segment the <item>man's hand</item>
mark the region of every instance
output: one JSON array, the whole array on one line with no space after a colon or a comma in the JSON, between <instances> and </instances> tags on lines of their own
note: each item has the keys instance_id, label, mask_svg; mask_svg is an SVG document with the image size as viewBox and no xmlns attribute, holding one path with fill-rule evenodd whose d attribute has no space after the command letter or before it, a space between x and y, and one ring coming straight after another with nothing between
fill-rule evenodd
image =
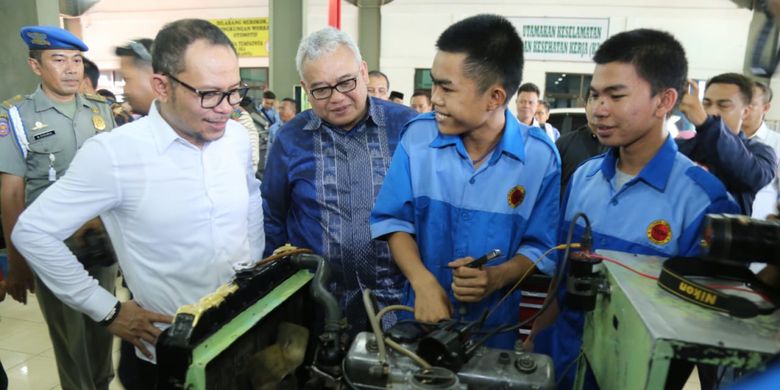
<instances>
[{"instance_id":1,"label":"man's hand","mask_svg":"<svg viewBox=\"0 0 780 390\"><path fill-rule=\"evenodd\" d=\"M173 317L145 310L132 300L123 303L120 308L118 316L107 328L109 332L133 344L147 357L151 359L152 355L141 341L142 340L154 345L162 331L153 324L156 323L162 323L169 324L173 322Z\"/></svg>"},{"instance_id":2,"label":"man's hand","mask_svg":"<svg viewBox=\"0 0 780 390\"><path fill-rule=\"evenodd\" d=\"M15 300L26 305L27 301L27 291L34 294L35 288L35 283L33 274L26 262L23 258L17 258L17 256L10 256L10 252L9 255L8 274L6 280L6 289L8 294Z\"/></svg>"},{"instance_id":3,"label":"man's hand","mask_svg":"<svg viewBox=\"0 0 780 390\"><path fill-rule=\"evenodd\" d=\"M421 322L428 323L436 323L442 320L451 318L453 310L452 305L448 298L447 294L435 278L431 278L418 285L412 285L415 292L415 303L414 307L415 319Z\"/></svg>"},{"instance_id":4,"label":"man's hand","mask_svg":"<svg viewBox=\"0 0 780 390\"><path fill-rule=\"evenodd\" d=\"M680 110L688 119L692 123L697 127L703 124L707 118L707 114L699 99L699 91L697 83L692 80L688 80L687 84L687 88L685 88L680 105Z\"/></svg>"},{"instance_id":5,"label":"man's hand","mask_svg":"<svg viewBox=\"0 0 780 390\"><path fill-rule=\"evenodd\" d=\"M465 266L475 260L471 257L467 257L454 260L447 265L453 269L453 279L452 288L455 298L462 302L479 302L498 288L495 284L494 267L486 267L472 268Z\"/></svg>"}]
</instances>

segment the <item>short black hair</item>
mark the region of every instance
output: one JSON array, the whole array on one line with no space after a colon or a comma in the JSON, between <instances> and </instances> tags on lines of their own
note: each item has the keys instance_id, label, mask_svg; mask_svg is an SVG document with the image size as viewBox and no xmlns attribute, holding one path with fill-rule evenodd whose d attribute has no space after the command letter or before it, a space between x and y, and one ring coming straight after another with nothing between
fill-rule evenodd
<instances>
[{"instance_id":1,"label":"short black hair","mask_svg":"<svg viewBox=\"0 0 780 390\"><path fill-rule=\"evenodd\" d=\"M130 41L126 44L115 48L115 55L121 57L132 57L136 66L151 66L152 60L151 52L154 40L147 38L138 38Z\"/></svg>"},{"instance_id":2,"label":"short black hair","mask_svg":"<svg viewBox=\"0 0 780 390\"><path fill-rule=\"evenodd\" d=\"M763 95L763 100L764 104L771 103L773 96L773 92L771 88L765 83L760 81L754 80L753 82L753 86L761 90Z\"/></svg>"},{"instance_id":3,"label":"short black hair","mask_svg":"<svg viewBox=\"0 0 780 390\"><path fill-rule=\"evenodd\" d=\"M270 99L275 100L276 98L276 94L269 90L263 92L263 98L266 99Z\"/></svg>"},{"instance_id":4,"label":"short black hair","mask_svg":"<svg viewBox=\"0 0 780 390\"><path fill-rule=\"evenodd\" d=\"M536 93L537 97L541 97L540 89L539 88L536 84L532 83L528 82L530 83L525 83L521 85L518 89L517 94L518 95L522 92L531 92Z\"/></svg>"},{"instance_id":5,"label":"short black hair","mask_svg":"<svg viewBox=\"0 0 780 390\"><path fill-rule=\"evenodd\" d=\"M448 27L439 37L436 43L437 50L452 53L462 53L466 55L464 63L464 72L466 76L476 81L481 93L485 92L492 84L499 83L503 86L507 93L506 103L517 89L521 81L524 62L523 51L523 43L515 28L510 21L500 15L481 14L464 19Z\"/></svg>"},{"instance_id":6,"label":"short black hair","mask_svg":"<svg viewBox=\"0 0 780 390\"><path fill-rule=\"evenodd\" d=\"M396 91L391 91L389 95L390 100L391 99L395 98L404 99L404 94L400 92Z\"/></svg>"},{"instance_id":7,"label":"short black hair","mask_svg":"<svg viewBox=\"0 0 780 390\"><path fill-rule=\"evenodd\" d=\"M708 80L706 84L705 91L713 84L732 84L737 86L739 90L745 105L749 105L752 101L753 93L752 89L753 83L749 78L741 74L735 73L724 73L715 76Z\"/></svg>"},{"instance_id":8,"label":"short black hair","mask_svg":"<svg viewBox=\"0 0 780 390\"><path fill-rule=\"evenodd\" d=\"M412 95L412 98L418 96L425 96L430 102L431 96L430 91L426 90L415 90Z\"/></svg>"},{"instance_id":9,"label":"short black hair","mask_svg":"<svg viewBox=\"0 0 780 390\"><path fill-rule=\"evenodd\" d=\"M545 111L548 112L550 111L550 105L547 101L543 100L540 100L539 103L540 107L544 107Z\"/></svg>"},{"instance_id":10,"label":"short black hair","mask_svg":"<svg viewBox=\"0 0 780 390\"><path fill-rule=\"evenodd\" d=\"M237 54L235 47L226 35L215 25L205 20L199 19L183 19L166 24L158 33L152 46L152 60L154 72L175 75L185 71L185 52L192 43L199 40L206 40L209 44L228 47Z\"/></svg>"},{"instance_id":11,"label":"short black hair","mask_svg":"<svg viewBox=\"0 0 780 390\"><path fill-rule=\"evenodd\" d=\"M106 98L111 103L116 103L117 101L116 97L114 93L106 89L100 89L96 91L97 94Z\"/></svg>"},{"instance_id":12,"label":"short black hair","mask_svg":"<svg viewBox=\"0 0 780 390\"><path fill-rule=\"evenodd\" d=\"M593 58L595 64L606 64L612 62L630 63L634 66L638 75L649 83L653 96L668 88L674 88L678 94L678 102L682 98L684 89L687 83L688 65L685 52L681 44L669 33L662 31L650 29L637 29L616 34L605 41L598 49Z\"/></svg>"},{"instance_id":13,"label":"short black hair","mask_svg":"<svg viewBox=\"0 0 780 390\"><path fill-rule=\"evenodd\" d=\"M282 102L286 102L285 101L294 103L297 107L297 102L293 99L289 97L286 97L282 99Z\"/></svg>"},{"instance_id":14,"label":"short black hair","mask_svg":"<svg viewBox=\"0 0 780 390\"><path fill-rule=\"evenodd\" d=\"M387 75L382 72L378 70L371 70L373 71L369 71L368 76L371 77L381 77L384 79L388 89L390 88L389 77L388 79Z\"/></svg>"},{"instance_id":15,"label":"short black hair","mask_svg":"<svg viewBox=\"0 0 780 390\"><path fill-rule=\"evenodd\" d=\"M36 61L41 62L42 60L42 50L29 50L29 58L35 59Z\"/></svg>"},{"instance_id":16,"label":"short black hair","mask_svg":"<svg viewBox=\"0 0 780 390\"><path fill-rule=\"evenodd\" d=\"M82 58L84 69L84 77L88 78L91 83L93 88L97 88L98 81L99 79L100 73L99 69L95 63L85 57Z\"/></svg>"}]
</instances>

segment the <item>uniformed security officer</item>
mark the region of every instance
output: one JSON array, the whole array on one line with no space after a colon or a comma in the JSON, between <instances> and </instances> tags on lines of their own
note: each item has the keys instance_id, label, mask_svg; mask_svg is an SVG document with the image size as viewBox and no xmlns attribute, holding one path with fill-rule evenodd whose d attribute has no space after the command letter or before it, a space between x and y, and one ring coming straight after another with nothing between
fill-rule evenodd
<instances>
[{"instance_id":1,"label":"uniformed security officer","mask_svg":"<svg viewBox=\"0 0 780 390\"><path fill-rule=\"evenodd\" d=\"M84 72L82 52L89 50L84 43L71 33L60 28L44 26L30 26L21 28L20 35L30 49L28 62L33 72L40 77L40 84L34 93L26 96L17 96L2 103L0 113L0 208L9 257L8 292L15 300L26 304L27 291L35 292L48 327L56 359L62 389L107 389L113 377L111 358L112 336L108 331L83 314L65 305L39 280L35 280L25 261L12 245L9 236L23 208L29 205L49 186L64 175L78 149L89 137L115 127L109 104L100 95L81 95L78 91ZM117 269L110 247L101 232L102 224L97 220L89 223L66 241L75 251L89 273L95 277L104 288L113 292Z\"/></svg>"}]
</instances>

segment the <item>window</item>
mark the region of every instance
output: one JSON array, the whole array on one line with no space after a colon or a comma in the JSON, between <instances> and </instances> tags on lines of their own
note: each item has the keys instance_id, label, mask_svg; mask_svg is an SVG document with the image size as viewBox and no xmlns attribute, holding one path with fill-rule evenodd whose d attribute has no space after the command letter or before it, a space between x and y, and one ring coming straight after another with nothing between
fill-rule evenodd
<instances>
[{"instance_id":1,"label":"window","mask_svg":"<svg viewBox=\"0 0 780 390\"><path fill-rule=\"evenodd\" d=\"M432 82L431 73L430 69L415 69L415 75L414 79L415 81L414 86L414 90L432 90Z\"/></svg>"},{"instance_id":2,"label":"window","mask_svg":"<svg viewBox=\"0 0 780 390\"><path fill-rule=\"evenodd\" d=\"M545 94L544 99L550 103L551 108L561 108L584 107L586 103L592 75L588 74L552 73L546 73Z\"/></svg>"},{"instance_id":3,"label":"window","mask_svg":"<svg viewBox=\"0 0 780 390\"><path fill-rule=\"evenodd\" d=\"M259 67L255 68L240 68L240 77L250 88L247 96L249 96L258 101L262 100L263 91L268 87L269 69L266 67Z\"/></svg>"}]
</instances>

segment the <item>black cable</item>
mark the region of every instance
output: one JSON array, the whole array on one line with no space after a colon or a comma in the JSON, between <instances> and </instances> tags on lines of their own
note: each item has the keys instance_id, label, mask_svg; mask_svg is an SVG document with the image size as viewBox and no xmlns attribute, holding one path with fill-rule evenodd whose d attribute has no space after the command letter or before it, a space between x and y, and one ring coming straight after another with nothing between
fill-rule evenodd
<instances>
[{"instance_id":1,"label":"black cable","mask_svg":"<svg viewBox=\"0 0 780 390\"><path fill-rule=\"evenodd\" d=\"M558 286L563 276L567 264L577 220L581 217L585 222L585 230L580 248L585 251L590 250L592 237L591 224L588 217L582 212L577 212L569 224L563 260L559 267L555 276L552 281L552 285L549 293L540 309L532 316L518 323L496 328L478 340L465 352L469 355L490 338L498 334L516 330L532 322L548 309L554 299L557 295Z\"/></svg>"}]
</instances>

